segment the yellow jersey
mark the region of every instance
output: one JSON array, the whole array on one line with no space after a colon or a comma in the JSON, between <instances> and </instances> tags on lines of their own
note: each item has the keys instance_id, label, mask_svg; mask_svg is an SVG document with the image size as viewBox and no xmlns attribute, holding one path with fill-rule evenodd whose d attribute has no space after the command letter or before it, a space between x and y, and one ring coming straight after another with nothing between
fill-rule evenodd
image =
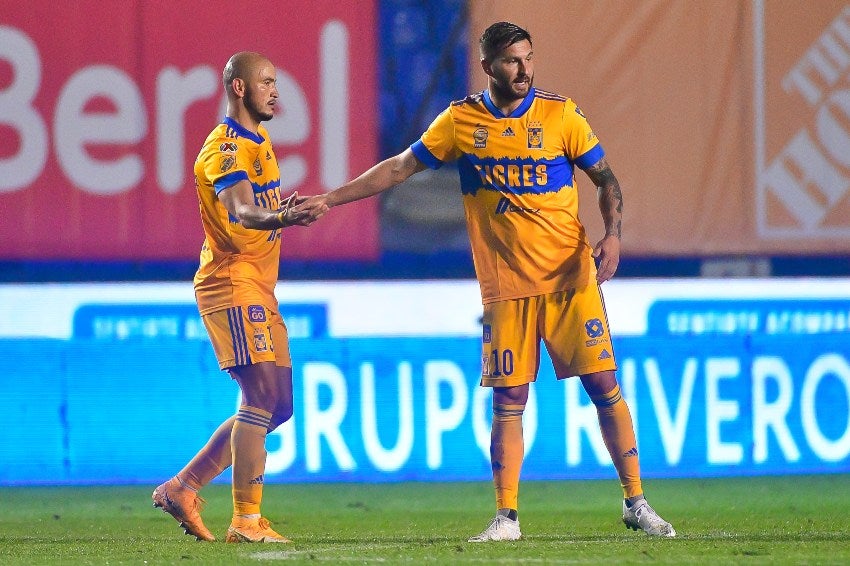
<instances>
[{"instance_id":1,"label":"yellow jersey","mask_svg":"<svg viewBox=\"0 0 850 566\"><path fill-rule=\"evenodd\" d=\"M194 288L200 313L205 314L234 306L257 304L276 307L274 289L278 276L280 252L280 230L256 230L243 227L239 221L230 215L218 198L220 192L241 180L248 180L253 188L255 205L276 211L280 206L280 175L277 161L267 132L261 124L256 135L230 118L226 118L208 136L195 162L194 169L196 187L205 239L201 250L199 267L194 278Z\"/></svg>"},{"instance_id":2,"label":"yellow jersey","mask_svg":"<svg viewBox=\"0 0 850 566\"><path fill-rule=\"evenodd\" d=\"M484 303L545 294L583 286L593 282L596 272L585 230L578 217L578 200L575 167L585 169L597 163L605 153L584 115L572 100L552 93L532 88L524 101L507 117L494 105L487 90L453 103L437 117L411 149L420 161L435 170L445 162L457 160L466 219L475 268Z\"/></svg>"}]
</instances>

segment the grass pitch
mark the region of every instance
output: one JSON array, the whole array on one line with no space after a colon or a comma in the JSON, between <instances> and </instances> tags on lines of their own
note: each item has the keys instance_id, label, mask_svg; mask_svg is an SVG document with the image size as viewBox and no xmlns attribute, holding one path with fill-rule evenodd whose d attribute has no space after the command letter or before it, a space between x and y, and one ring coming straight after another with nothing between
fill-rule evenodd
<instances>
[{"instance_id":1,"label":"grass pitch","mask_svg":"<svg viewBox=\"0 0 850 566\"><path fill-rule=\"evenodd\" d=\"M465 540L485 527L493 512L493 497L490 483L313 484L267 484L263 508L277 530L295 541L288 545L233 545L222 542L231 511L229 486L217 483L202 491L208 503L203 515L207 525L221 541L204 544L184 535L172 518L151 506L151 486L67 487L0 487L0 564L190 564L216 565L289 563L474 564L591 564L614 563L703 564L850 564L850 476L846 475L806 476L644 481L650 503L677 528L678 538L661 540L627 530L620 521L620 493L616 480L524 482L521 487L521 521L524 538L518 542L473 544Z\"/></svg>"}]
</instances>

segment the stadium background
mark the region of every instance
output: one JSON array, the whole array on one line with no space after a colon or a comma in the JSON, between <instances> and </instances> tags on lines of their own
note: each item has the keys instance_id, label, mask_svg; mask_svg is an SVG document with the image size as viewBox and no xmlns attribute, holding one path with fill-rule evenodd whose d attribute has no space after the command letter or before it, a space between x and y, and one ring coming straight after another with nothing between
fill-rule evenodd
<instances>
[{"instance_id":1,"label":"stadium background","mask_svg":"<svg viewBox=\"0 0 850 566\"><path fill-rule=\"evenodd\" d=\"M835 0L806 4L784 1L640 2L432 1L379 0L344 9L338 2L294 2L265 22L260 36L251 4L174 2L1 3L0 38L0 325L3 395L0 401L0 425L16 432L0 449L0 483L153 483L175 472L237 404L235 386L217 369L193 308L190 282L200 244L190 166L201 140L222 113L219 70L232 51L255 48L278 63L283 109L269 127L288 187L310 194L332 187L410 144L448 102L485 86L477 63L476 38L491 21L508 18L528 28L536 40L537 86L569 95L581 105L598 134L623 185L626 202L624 256L619 278L605 286L623 385L633 407L646 475L662 477L850 472L850 171L850 5ZM487 393L477 388L479 308L453 170L421 175L385 197L336 210L318 226L285 234L279 297L292 329L298 399L294 421L270 439L269 481L487 479ZM573 381L555 383L545 369L529 412L527 478L612 477L589 403ZM600 232L591 191L584 187L583 213L591 234Z\"/></svg>"}]
</instances>

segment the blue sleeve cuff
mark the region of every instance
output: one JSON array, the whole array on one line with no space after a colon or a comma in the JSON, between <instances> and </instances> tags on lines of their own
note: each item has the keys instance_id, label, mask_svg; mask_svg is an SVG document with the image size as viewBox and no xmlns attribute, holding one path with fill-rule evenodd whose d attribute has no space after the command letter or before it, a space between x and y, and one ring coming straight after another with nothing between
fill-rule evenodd
<instances>
[{"instance_id":1,"label":"blue sleeve cuff","mask_svg":"<svg viewBox=\"0 0 850 566\"><path fill-rule=\"evenodd\" d=\"M223 190L233 185L242 180L249 180L248 175L246 171L239 170L227 174L221 177L214 182L215 193L218 194Z\"/></svg>"},{"instance_id":2,"label":"blue sleeve cuff","mask_svg":"<svg viewBox=\"0 0 850 566\"><path fill-rule=\"evenodd\" d=\"M430 169L437 169L443 166L443 162L434 156L428 149L420 139L411 145L410 148L416 157Z\"/></svg>"},{"instance_id":3,"label":"blue sleeve cuff","mask_svg":"<svg viewBox=\"0 0 850 566\"><path fill-rule=\"evenodd\" d=\"M604 157L605 153L601 145L597 144L585 153L574 160L574 163L584 170L596 164L601 159Z\"/></svg>"}]
</instances>

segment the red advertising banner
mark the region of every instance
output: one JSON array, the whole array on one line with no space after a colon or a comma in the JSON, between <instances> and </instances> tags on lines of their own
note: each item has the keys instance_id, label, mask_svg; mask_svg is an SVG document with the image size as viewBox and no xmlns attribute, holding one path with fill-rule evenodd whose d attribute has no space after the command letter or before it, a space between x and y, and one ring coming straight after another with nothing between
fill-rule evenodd
<instances>
[{"instance_id":1,"label":"red advertising banner","mask_svg":"<svg viewBox=\"0 0 850 566\"><path fill-rule=\"evenodd\" d=\"M266 124L279 158L283 189L312 195L333 188L372 165L376 160L375 9L373 1L356 2L352 7L337 2L297 0L265 5L238 1L99 1L66 2L5 3L0 18L0 211L0 257L8 259L191 259L198 256L203 238L191 170L193 162L207 134L224 117L225 105L220 73L229 56L240 50L260 51L277 65L280 96L277 115ZM378 201L370 199L334 210L310 228L292 227L283 232L283 257L303 259L371 259L378 256Z\"/></svg>"}]
</instances>

